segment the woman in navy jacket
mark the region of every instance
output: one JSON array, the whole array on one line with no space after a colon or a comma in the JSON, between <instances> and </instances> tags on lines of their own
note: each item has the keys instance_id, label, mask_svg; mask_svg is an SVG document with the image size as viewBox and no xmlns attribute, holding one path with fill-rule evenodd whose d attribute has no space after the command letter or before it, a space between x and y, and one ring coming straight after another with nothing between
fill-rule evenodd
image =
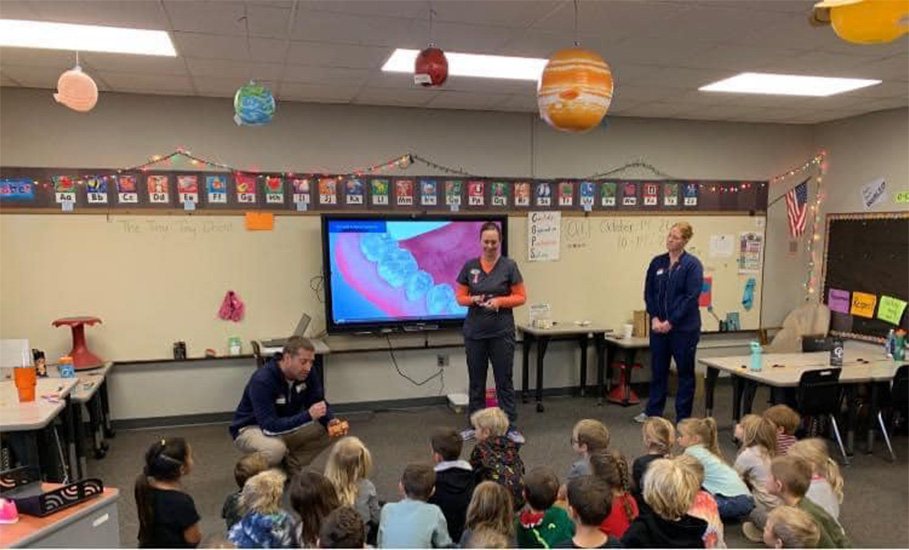
<instances>
[{"instance_id":1,"label":"woman in navy jacket","mask_svg":"<svg viewBox=\"0 0 909 550\"><path fill-rule=\"evenodd\" d=\"M676 402L676 422L689 417L691 413L695 389L695 356L701 328L701 322L698 300L703 284L703 266L697 258L684 250L693 233L691 225L686 222L678 222L671 227L666 242L667 253L654 257L646 273L645 292L646 309L651 318L650 342L652 377L648 401L645 411L635 419L642 422L649 416L662 416L666 400L668 372L671 358L675 359L679 381Z\"/></svg>"}]
</instances>

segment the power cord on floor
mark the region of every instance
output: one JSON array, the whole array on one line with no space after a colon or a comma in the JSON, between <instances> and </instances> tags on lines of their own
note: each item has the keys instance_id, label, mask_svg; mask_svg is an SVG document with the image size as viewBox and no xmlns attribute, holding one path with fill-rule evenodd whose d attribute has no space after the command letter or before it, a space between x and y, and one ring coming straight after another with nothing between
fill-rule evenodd
<instances>
[{"instance_id":1,"label":"power cord on floor","mask_svg":"<svg viewBox=\"0 0 909 550\"><path fill-rule=\"evenodd\" d=\"M392 343L389 335L386 335L386 339L388 343L388 349L395 369L399 375L416 386L423 386L435 378L439 378L441 383L438 395L441 395L444 390L445 385L444 378L444 368L439 367L439 370L422 381L418 382L409 376L401 370L397 362Z\"/></svg>"}]
</instances>

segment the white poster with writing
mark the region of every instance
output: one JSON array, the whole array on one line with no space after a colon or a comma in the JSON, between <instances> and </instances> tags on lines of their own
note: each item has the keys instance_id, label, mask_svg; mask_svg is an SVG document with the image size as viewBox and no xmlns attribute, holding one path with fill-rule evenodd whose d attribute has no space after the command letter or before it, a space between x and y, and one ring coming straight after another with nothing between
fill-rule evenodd
<instances>
[{"instance_id":1,"label":"white poster with writing","mask_svg":"<svg viewBox=\"0 0 909 550\"><path fill-rule=\"evenodd\" d=\"M561 220L561 212L553 211L551 212L532 212L528 214L528 261L554 261L559 260Z\"/></svg>"},{"instance_id":2,"label":"white poster with writing","mask_svg":"<svg viewBox=\"0 0 909 550\"><path fill-rule=\"evenodd\" d=\"M888 195L886 187L886 183L883 178L879 178L862 186L861 191L862 204L865 210L870 210L875 206L886 201Z\"/></svg>"}]
</instances>

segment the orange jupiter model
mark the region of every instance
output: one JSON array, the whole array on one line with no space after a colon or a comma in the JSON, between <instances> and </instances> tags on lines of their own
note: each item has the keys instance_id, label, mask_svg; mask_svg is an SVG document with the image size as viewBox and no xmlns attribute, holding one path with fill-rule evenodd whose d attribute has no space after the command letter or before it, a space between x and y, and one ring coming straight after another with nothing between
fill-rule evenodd
<instances>
[{"instance_id":1,"label":"orange jupiter model","mask_svg":"<svg viewBox=\"0 0 909 550\"><path fill-rule=\"evenodd\" d=\"M562 131L573 132L584 132L598 125L608 110L613 95L613 80L610 68L600 55L592 51L580 48L568 48L556 52L549 60L541 76L538 92L538 104L541 117L552 127Z\"/></svg>"}]
</instances>

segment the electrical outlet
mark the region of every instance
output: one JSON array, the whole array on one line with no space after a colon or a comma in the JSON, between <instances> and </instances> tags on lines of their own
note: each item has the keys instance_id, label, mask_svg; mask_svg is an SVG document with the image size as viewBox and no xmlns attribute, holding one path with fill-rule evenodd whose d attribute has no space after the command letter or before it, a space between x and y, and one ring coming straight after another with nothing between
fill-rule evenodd
<instances>
[{"instance_id":1,"label":"electrical outlet","mask_svg":"<svg viewBox=\"0 0 909 550\"><path fill-rule=\"evenodd\" d=\"M440 367L445 367L449 365L449 356L445 354L438 354L437 357L437 366Z\"/></svg>"}]
</instances>

